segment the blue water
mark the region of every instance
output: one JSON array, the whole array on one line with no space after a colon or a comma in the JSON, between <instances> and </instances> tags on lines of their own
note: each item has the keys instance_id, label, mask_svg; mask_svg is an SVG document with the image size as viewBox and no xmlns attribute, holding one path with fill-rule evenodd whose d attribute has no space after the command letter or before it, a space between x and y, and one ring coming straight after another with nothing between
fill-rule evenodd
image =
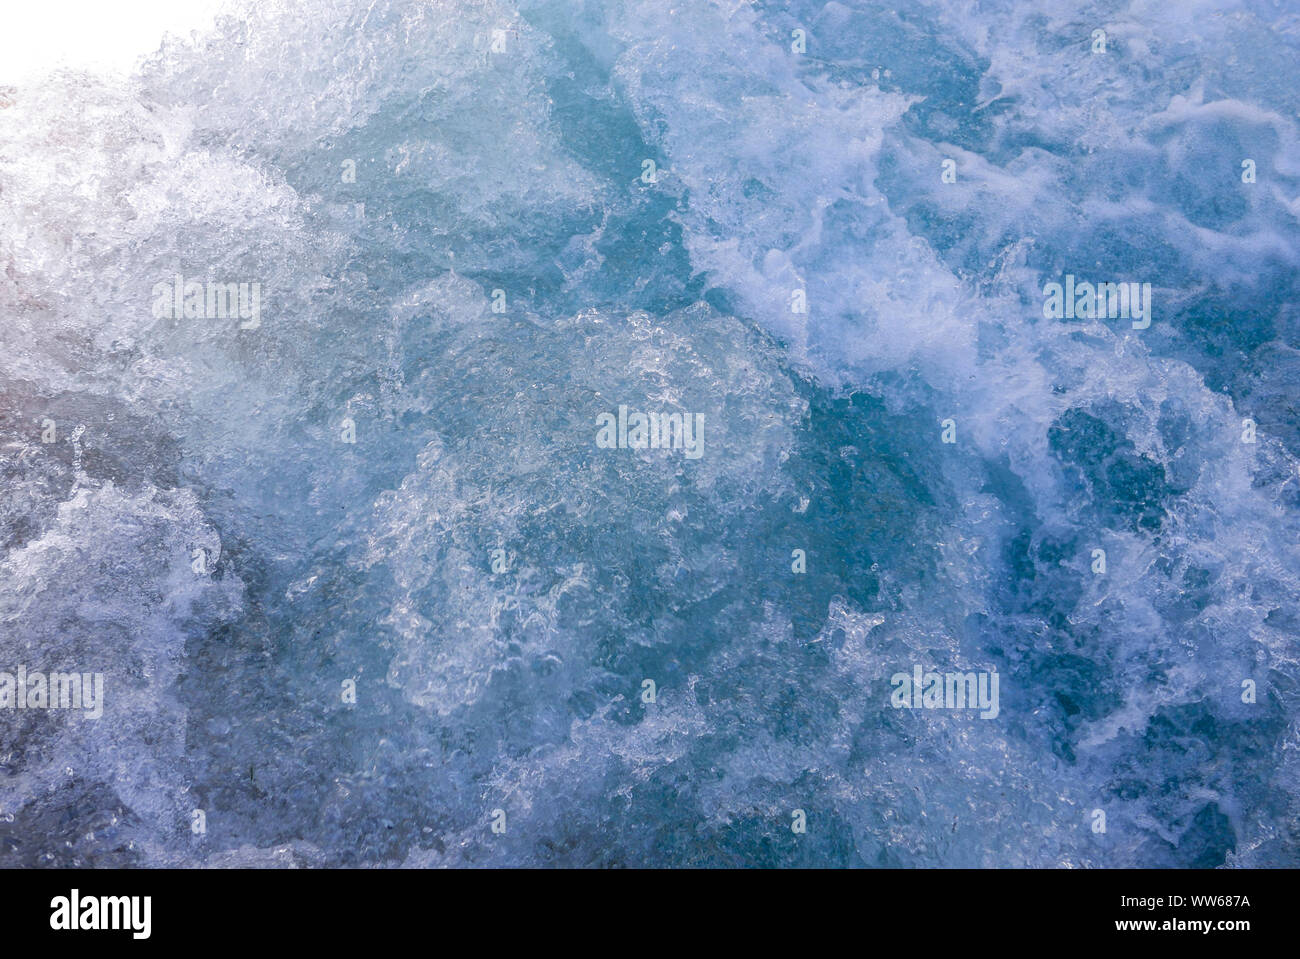
<instances>
[{"instance_id":1,"label":"blue water","mask_svg":"<svg viewBox=\"0 0 1300 959\"><path fill-rule=\"evenodd\" d=\"M66 72L11 91L0 115L0 666L104 672L105 715L0 711L0 865L1300 866L1300 149L1300 7L1292 2L754 2L734 0L314 0L240 5L210 33L169 41L125 83ZM998 671L1000 714L893 708L890 676L914 668ZM704 453L597 448L596 417L619 408L704 413ZM261 323L154 316L153 289L175 276L261 283ZM1151 283L1153 320L1043 318L1043 285L1066 277Z\"/></svg>"}]
</instances>

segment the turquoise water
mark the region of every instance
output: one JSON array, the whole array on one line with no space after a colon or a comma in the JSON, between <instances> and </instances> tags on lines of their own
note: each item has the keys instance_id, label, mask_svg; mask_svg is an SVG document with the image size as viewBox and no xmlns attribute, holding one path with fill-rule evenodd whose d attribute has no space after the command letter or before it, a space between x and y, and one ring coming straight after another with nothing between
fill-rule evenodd
<instances>
[{"instance_id":1,"label":"turquoise water","mask_svg":"<svg viewBox=\"0 0 1300 959\"><path fill-rule=\"evenodd\" d=\"M105 718L0 710L0 863L13 864L944 866L1300 866L1297 728L1300 447L1298 8L1289 3L826 3L315 0L240 6L210 34L169 42L125 84L65 73L15 91L0 115L0 307L6 346L0 353L0 666L104 672ZM998 714L893 707L891 678L917 667L998 674ZM1121 318L1045 319L1043 286L1066 278L1152 284L1150 327ZM703 454L598 447L596 418L619 409L703 414ZM261 284L260 322L155 314L155 289L175 277Z\"/></svg>"}]
</instances>

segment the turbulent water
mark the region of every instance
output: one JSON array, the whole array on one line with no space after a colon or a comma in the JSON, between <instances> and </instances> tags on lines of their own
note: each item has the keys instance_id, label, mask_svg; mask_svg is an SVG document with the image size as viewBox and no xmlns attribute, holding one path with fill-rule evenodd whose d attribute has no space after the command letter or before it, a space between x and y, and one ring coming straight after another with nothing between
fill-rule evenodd
<instances>
[{"instance_id":1,"label":"turbulent water","mask_svg":"<svg viewBox=\"0 0 1300 959\"><path fill-rule=\"evenodd\" d=\"M315 0L237 6L208 33L168 41L126 81L62 71L0 97L0 670L102 672L103 717L66 709L0 709L0 865L1300 866L1300 150L1300 8L1289 2L560 0ZM1043 289L1066 279L1151 283L1149 328L1115 317L1048 317ZM703 414L700 455L598 444L598 418L619 409ZM998 675L999 710L897 708L895 678L916 668ZM170 311L174 277L259 285L259 313L221 317Z\"/></svg>"}]
</instances>

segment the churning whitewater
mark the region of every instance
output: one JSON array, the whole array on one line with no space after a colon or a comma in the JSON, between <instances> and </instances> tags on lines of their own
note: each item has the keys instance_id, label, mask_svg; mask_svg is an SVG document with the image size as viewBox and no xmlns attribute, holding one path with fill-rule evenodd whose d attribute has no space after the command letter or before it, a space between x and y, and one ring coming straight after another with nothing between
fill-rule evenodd
<instances>
[{"instance_id":1,"label":"churning whitewater","mask_svg":"<svg viewBox=\"0 0 1300 959\"><path fill-rule=\"evenodd\" d=\"M1300 16L1292 3L867 0L266 0L234 4L210 31L168 40L127 79L64 71L0 92L0 678L0 853L0 865L771 866L1300 866L1300 83ZM31 701L32 675L70 677Z\"/></svg>"}]
</instances>

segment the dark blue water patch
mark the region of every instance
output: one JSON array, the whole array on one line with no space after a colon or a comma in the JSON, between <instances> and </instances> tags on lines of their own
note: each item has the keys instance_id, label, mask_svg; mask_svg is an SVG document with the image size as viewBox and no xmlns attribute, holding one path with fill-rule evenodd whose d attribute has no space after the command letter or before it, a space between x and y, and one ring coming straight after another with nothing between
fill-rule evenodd
<instances>
[{"instance_id":1,"label":"dark blue water patch","mask_svg":"<svg viewBox=\"0 0 1300 959\"><path fill-rule=\"evenodd\" d=\"M1186 491L1171 486L1162 466L1137 450L1120 426L1114 426L1104 418L1079 408L1072 408L1058 417L1048 432L1050 448L1063 467L1065 480L1082 496L1077 505L1081 516L1090 518L1104 526L1122 529L1155 531L1165 522L1171 499Z\"/></svg>"},{"instance_id":2,"label":"dark blue water patch","mask_svg":"<svg viewBox=\"0 0 1300 959\"><path fill-rule=\"evenodd\" d=\"M1200 798L1207 794L1252 795L1260 788L1251 781L1250 769L1272 749L1284 721L1275 704L1265 704L1262 717L1245 720L1229 720L1204 702L1159 708L1140 735L1125 736L1123 752L1118 757L1108 787L1121 800L1141 803L1169 826L1170 831L1180 837L1175 844L1156 837L1148 838L1142 861L1183 868L1212 868L1223 864L1228 853L1236 848L1236 829L1227 815L1215 804ZM1220 744L1231 741L1234 745L1228 752Z\"/></svg>"},{"instance_id":3,"label":"dark blue water patch","mask_svg":"<svg viewBox=\"0 0 1300 959\"><path fill-rule=\"evenodd\" d=\"M111 869L136 868L141 865L142 851L133 841L140 836L140 820L108 785L74 778L49 795L33 800L0 821L0 868L10 869L55 868L102 868Z\"/></svg>"},{"instance_id":4,"label":"dark blue water patch","mask_svg":"<svg viewBox=\"0 0 1300 959\"><path fill-rule=\"evenodd\" d=\"M1172 325L1208 357L1214 359L1225 358L1240 362L1253 351L1275 339L1282 331L1279 322L1285 308L1296 301L1298 292L1294 270L1286 263L1268 258L1257 265L1256 282L1213 287L1172 318ZM1228 364L1220 362L1212 367L1208 378L1216 388L1225 384ZM1293 330L1288 345L1297 346Z\"/></svg>"},{"instance_id":5,"label":"dark blue water patch","mask_svg":"<svg viewBox=\"0 0 1300 959\"><path fill-rule=\"evenodd\" d=\"M1237 232L1234 228L1240 224L1243 232L1253 232L1255 224L1243 222L1252 209L1250 186L1241 182L1243 157L1261 158L1273 156L1277 149L1276 136L1271 128L1251 129L1229 121L1210 121L1189 130L1156 132L1151 139L1152 144L1165 148L1158 155L1161 161L1153 167L1148 166L1150 184L1146 196L1163 209L1177 210L1193 225L1211 230ZM1177 141L1178 150L1169 150L1170 141Z\"/></svg>"},{"instance_id":6,"label":"dark blue water patch","mask_svg":"<svg viewBox=\"0 0 1300 959\"><path fill-rule=\"evenodd\" d=\"M1075 735L1084 724L1097 720L1123 705L1115 681L1115 639L1106 632L1111 611L1102 609L1099 618L1080 607L1088 600L1087 585L1092 576L1091 555L1099 530L1082 523L1048 523L1038 516L1027 490L1006 463L987 462L986 492L996 491L1010 525L1001 542L988 613L968 617L963 647L973 659L998 661L1007 678L1005 688L1014 693L1004 700L1003 710L1023 722L1029 735L1066 762L1075 762Z\"/></svg>"},{"instance_id":7,"label":"dark blue water patch","mask_svg":"<svg viewBox=\"0 0 1300 959\"><path fill-rule=\"evenodd\" d=\"M978 150L988 143L999 106L989 111L978 111L980 79L989 65L958 39L936 27L931 13L919 4L907 3L853 8L810 1L791 4L759 4L775 42L789 48L791 29L802 28L808 33L807 70L837 82L854 82L921 98L904 114L904 123L911 132L926 139L947 142L967 150Z\"/></svg>"}]
</instances>

